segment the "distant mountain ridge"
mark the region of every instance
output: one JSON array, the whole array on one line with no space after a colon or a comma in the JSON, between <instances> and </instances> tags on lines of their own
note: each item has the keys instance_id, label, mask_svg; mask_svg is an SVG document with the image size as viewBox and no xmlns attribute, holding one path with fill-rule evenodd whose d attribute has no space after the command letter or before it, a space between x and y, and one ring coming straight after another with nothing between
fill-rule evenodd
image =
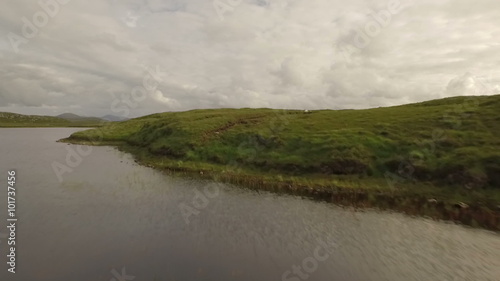
<instances>
[{"instance_id":1,"label":"distant mountain ridge","mask_svg":"<svg viewBox=\"0 0 500 281\"><path fill-rule=\"evenodd\" d=\"M69 123L67 120L60 118L52 116L27 115L20 114L7 112L0 112L0 127L16 127L21 126L19 127L30 126L64 126Z\"/></svg>"},{"instance_id":2,"label":"distant mountain ridge","mask_svg":"<svg viewBox=\"0 0 500 281\"><path fill-rule=\"evenodd\" d=\"M69 113L62 114L58 116L51 116L29 115L20 114L16 113L4 112L0 112L0 127L93 127L100 126L109 121L102 119L94 117L84 117Z\"/></svg>"},{"instance_id":3,"label":"distant mountain ridge","mask_svg":"<svg viewBox=\"0 0 500 281\"><path fill-rule=\"evenodd\" d=\"M71 113L65 113L55 116L56 117L68 120L69 119L78 119L82 118L81 116Z\"/></svg>"},{"instance_id":4,"label":"distant mountain ridge","mask_svg":"<svg viewBox=\"0 0 500 281\"><path fill-rule=\"evenodd\" d=\"M106 120L99 118L95 117L91 117L81 116L71 113L65 113L58 115L55 117L71 121L77 121L96 122L101 122Z\"/></svg>"},{"instance_id":5,"label":"distant mountain ridge","mask_svg":"<svg viewBox=\"0 0 500 281\"><path fill-rule=\"evenodd\" d=\"M126 118L113 115L108 115L110 114L100 117L95 117L81 116L76 114L70 113L65 113L61 114L56 116L56 117L71 121L80 121L84 120L89 121L107 121L116 122L129 120L129 118Z\"/></svg>"}]
</instances>

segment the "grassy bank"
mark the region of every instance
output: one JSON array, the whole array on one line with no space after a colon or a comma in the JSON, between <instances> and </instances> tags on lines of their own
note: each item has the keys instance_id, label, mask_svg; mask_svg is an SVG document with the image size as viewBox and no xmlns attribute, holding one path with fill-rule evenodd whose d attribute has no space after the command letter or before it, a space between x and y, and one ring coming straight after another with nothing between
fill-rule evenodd
<instances>
[{"instance_id":1,"label":"grassy bank","mask_svg":"<svg viewBox=\"0 0 500 281\"><path fill-rule=\"evenodd\" d=\"M78 132L63 141L98 145L112 144L130 152L143 164L179 173L186 173L261 189L304 195L326 200L359 206L395 209L409 213L454 220L498 230L500 226L500 109L500 96L458 97L393 107L358 110L320 110L314 111L259 109L229 109L197 110L156 114L130 120L125 122L109 124L97 129Z\"/></svg>"}]
</instances>

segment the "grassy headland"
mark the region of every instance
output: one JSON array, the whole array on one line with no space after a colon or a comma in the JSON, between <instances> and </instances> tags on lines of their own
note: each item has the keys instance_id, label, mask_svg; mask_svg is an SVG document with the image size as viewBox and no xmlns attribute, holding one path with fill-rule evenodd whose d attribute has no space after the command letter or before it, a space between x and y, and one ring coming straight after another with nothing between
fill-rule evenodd
<instances>
[{"instance_id":1,"label":"grassy headland","mask_svg":"<svg viewBox=\"0 0 500 281\"><path fill-rule=\"evenodd\" d=\"M166 170L193 174L261 189L289 192L352 205L396 209L407 213L461 221L466 224L500 230L500 95L475 97L456 97L400 106L362 110L317 110L313 111L262 109L215 109L155 114L119 123L111 123L99 128L75 133L63 141L74 143L101 145L112 144L132 153L143 164Z\"/></svg>"}]
</instances>

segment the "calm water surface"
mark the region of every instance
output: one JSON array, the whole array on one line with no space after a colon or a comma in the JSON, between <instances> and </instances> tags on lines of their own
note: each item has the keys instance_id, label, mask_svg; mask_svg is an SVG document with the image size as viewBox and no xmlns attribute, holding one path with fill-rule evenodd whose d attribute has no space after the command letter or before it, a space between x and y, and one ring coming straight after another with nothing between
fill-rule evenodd
<instances>
[{"instance_id":1,"label":"calm water surface","mask_svg":"<svg viewBox=\"0 0 500 281\"><path fill-rule=\"evenodd\" d=\"M136 165L131 157L110 147L83 147L89 155L82 157L81 163L58 179L51 165L57 162L65 166L69 148L75 150L78 146L54 142L80 129L0 129L0 251L0 280L94 281L205 280L221 281L238 280L258 281L287 280L451 280L500 280L500 234L391 213L370 211L359 212L295 197L246 190L228 185L216 185L210 182L168 176L152 169ZM17 170L17 274L7 273L7 230L6 177L9 169ZM206 190L211 198L200 196Z\"/></svg>"}]
</instances>

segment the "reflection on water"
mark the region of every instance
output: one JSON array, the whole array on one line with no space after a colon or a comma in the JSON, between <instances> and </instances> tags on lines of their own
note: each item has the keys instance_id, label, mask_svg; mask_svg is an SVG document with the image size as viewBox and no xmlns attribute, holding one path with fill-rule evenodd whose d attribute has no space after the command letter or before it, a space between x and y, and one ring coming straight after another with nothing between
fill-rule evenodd
<instances>
[{"instance_id":1,"label":"reflection on water","mask_svg":"<svg viewBox=\"0 0 500 281\"><path fill-rule=\"evenodd\" d=\"M110 147L93 147L91 152L79 165L64 175L60 183L51 166L56 161L65 164L68 145L54 142L79 129L0 129L0 173L5 176L8 169L18 169L18 266L16 275L7 274L5 254L0 257L1 264L0 280L112 280L124 272L132 280L408 280L497 280L500 275L500 236L491 232L385 212L366 211L361 212L299 198L246 190L226 185L219 185L217 196L205 196L204 189L210 182L168 176L148 168L136 165L130 156ZM0 200L0 218L5 226L6 212L6 200ZM8 250L5 240L0 236L2 254Z\"/></svg>"}]
</instances>

